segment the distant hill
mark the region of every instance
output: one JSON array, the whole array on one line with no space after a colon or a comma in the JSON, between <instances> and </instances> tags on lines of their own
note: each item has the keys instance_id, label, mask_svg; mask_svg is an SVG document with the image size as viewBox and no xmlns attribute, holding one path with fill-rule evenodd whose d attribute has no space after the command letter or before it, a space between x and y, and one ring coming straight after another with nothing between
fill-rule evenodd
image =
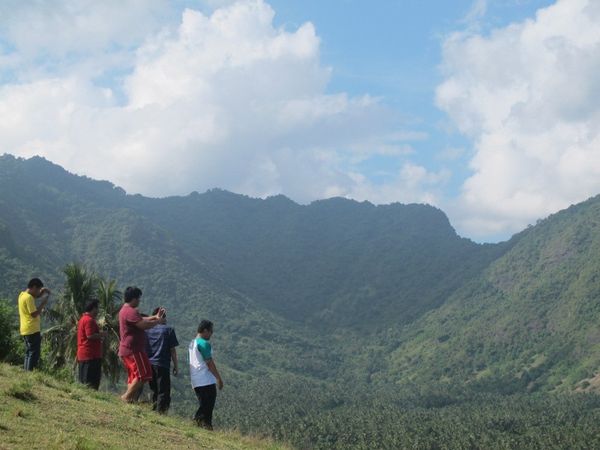
<instances>
[{"instance_id":1,"label":"distant hill","mask_svg":"<svg viewBox=\"0 0 600 450\"><path fill-rule=\"evenodd\" d=\"M415 322L402 332L401 343L389 356L391 367L387 367L387 375L394 374L393 378L427 381L447 381L471 384L480 388L516 391L585 389L600 369L600 197L595 197L549 217L514 238L517 242L508 252L496 260L480 275L457 291L440 308Z\"/></svg>"}]
</instances>

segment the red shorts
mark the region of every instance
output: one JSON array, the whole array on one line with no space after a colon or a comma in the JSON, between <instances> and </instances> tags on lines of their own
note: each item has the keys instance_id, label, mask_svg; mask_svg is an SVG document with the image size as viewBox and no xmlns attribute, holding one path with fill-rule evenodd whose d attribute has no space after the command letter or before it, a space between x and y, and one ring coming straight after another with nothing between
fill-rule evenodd
<instances>
[{"instance_id":1,"label":"red shorts","mask_svg":"<svg viewBox=\"0 0 600 450\"><path fill-rule=\"evenodd\" d=\"M138 352L126 356L122 356L121 358L127 370L128 376L127 384L130 384L137 379L143 382L150 381L153 377L151 364L146 353L144 352Z\"/></svg>"}]
</instances>

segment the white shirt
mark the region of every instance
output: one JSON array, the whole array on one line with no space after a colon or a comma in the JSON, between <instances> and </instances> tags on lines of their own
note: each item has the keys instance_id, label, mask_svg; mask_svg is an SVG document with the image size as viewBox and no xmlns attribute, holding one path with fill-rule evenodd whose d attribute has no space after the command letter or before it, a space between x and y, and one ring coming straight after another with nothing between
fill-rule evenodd
<instances>
[{"instance_id":1,"label":"white shirt","mask_svg":"<svg viewBox=\"0 0 600 450\"><path fill-rule=\"evenodd\" d=\"M200 352L197 347L196 339L193 339L190 343L188 349L189 354L190 374L191 383L193 388L216 384L217 382L215 377L209 369Z\"/></svg>"}]
</instances>

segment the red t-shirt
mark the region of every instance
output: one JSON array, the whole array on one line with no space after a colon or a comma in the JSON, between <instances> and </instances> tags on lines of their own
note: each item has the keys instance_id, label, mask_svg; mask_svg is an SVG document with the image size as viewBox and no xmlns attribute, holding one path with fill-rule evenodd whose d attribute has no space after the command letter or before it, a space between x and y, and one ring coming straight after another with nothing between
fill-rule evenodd
<instances>
[{"instance_id":1,"label":"red t-shirt","mask_svg":"<svg viewBox=\"0 0 600 450\"><path fill-rule=\"evenodd\" d=\"M95 319L88 313L84 313L78 322L77 343L77 361L85 361L102 358L102 341L99 339L88 339L90 335L98 334L100 330Z\"/></svg>"},{"instance_id":2,"label":"red t-shirt","mask_svg":"<svg viewBox=\"0 0 600 450\"><path fill-rule=\"evenodd\" d=\"M119 313L120 340L119 351L119 356L127 356L136 353L146 351L146 335L144 331L136 327L135 324L140 321L142 317L136 308L131 307L128 303L124 303Z\"/></svg>"}]
</instances>

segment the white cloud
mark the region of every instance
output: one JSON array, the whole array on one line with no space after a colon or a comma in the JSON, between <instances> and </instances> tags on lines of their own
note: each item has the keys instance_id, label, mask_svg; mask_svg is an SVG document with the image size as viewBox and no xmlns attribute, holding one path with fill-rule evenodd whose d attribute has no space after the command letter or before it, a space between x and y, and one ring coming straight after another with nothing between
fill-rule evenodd
<instances>
[{"instance_id":1,"label":"white cloud","mask_svg":"<svg viewBox=\"0 0 600 450\"><path fill-rule=\"evenodd\" d=\"M158 0L105 0L101 1L89 0L57 0L53 1L33 0L3 0L0 4L0 35L6 40L23 56L32 57L36 56L63 55L75 52L96 53L112 46L127 46L139 44L149 32L156 30L169 14L166 2Z\"/></svg>"},{"instance_id":2,"label":"white cloud","mask_svg":"<svg viewBox=\"0 0 600 450\"><path fill-rule=\"evenodd\" d=\"M448 169L442 169L436 172L430 171L424 167L410 162L405 162L392 181L380 184L374 183L362 174L356 172L351 175L355 183L349 196L355 199L373 201L380 203L392 203L396 202L407 203L424 203L436 206L440 206L444 203L445 197L442 191L449 181L452 175Z\"/></svg>"},{"instance_id":3,"label":"white cloud","mask_svg":"<svg viewBox=\"0 0 600 450\"><path fill-rule=\"evenodd\" d=\"M481 19L486 15L488 7L488 0L474 0L469 10L463 19L463 23L469 25L474 25L477 21Z\"/></svg>"},{"instance_id":4,"label":"white cloud","mask_svg":"<svg viewBox=\"0 0 600 450\"><path fill-rule=\"evenodd\" d=\"M446 80L437 88L437 105L447 112L459 130L473 140L476 152L469 164L474 173L464 184L460 204L454 212L454 222L462 232L472 236L514 232L541 217L600 192L600 54L600 3L593 0L559 0L556 4L538 11L535 18L494 31L485 36L471 32L454 34L445 41L443 65Z\"/></svg>"},{"instance_id":5,"label":"white cloud","mask_svg":"<svg viewBox=\"0 0 600 450\"><path fill-rule=\"evenodd\" d=\"M209 15L188 8L175 20L158 21L159 15L173 16L173 10L163 11L165 2L78 2L64 0L60 2L5 3L1 22L9 30L1 36L15 48L1 57L12 64L0 70L10 81L0 86L0 145L3 151L23 156L40 154L76 172L110 180L130 191L159 196L220 187L259 196L283 193L303 202L332 194L349 196L370 190L376 202L389 194L378 195L374 185L365 177L357 177L354 164L379 154L402 156L413 151L407 142L424 136L401 128L398 120L380 101L367 95L356 97L326 92L331 70L319 63L320 42L313 25L308 22L292 32L273 26L274 10L261 0L243 0L217 9ZM409 201L422 198L417 186L432 186L438 180L409 167L398 175L398 181L386 188L395 192L394 200ZM29 24L37 31L33 36L26 33ZM40 58L47 60L40 70Z\"/></svg>"}]
</instances>

